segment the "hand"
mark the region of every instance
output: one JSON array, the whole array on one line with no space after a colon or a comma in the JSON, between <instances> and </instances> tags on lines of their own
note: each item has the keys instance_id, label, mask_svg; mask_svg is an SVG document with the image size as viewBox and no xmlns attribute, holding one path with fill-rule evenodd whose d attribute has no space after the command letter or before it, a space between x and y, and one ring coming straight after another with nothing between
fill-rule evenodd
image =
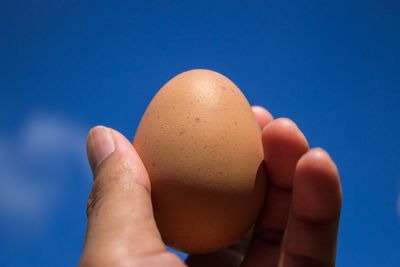
<instances>
[{"instance_id":1,"label":"hand","mask_svg":"<svg viewBox=\"0 0 400 267\"><path fill-rule=\"evenodd\" d=\"M281 266L285 267L300 266L335 266L337 233L341 204L341 191L339 177L335 164L326 152L321 149L309 149L306 138L293 122L287 119L273 119L269 112L259 106L252 108L262 130L262 138L269 182L264 207L251 235L228 248L205 255L190 255L185 263L190 266ZM176 255L166 250L155 223L152 210L149 178L144 166L131 143L115 130L103 127L95 127L88 135L87 150L95 181L88 203L87 213L88 219L86 238L79 266L169 266L180 267L185 265Z\"/></svg>"}]
</instances>

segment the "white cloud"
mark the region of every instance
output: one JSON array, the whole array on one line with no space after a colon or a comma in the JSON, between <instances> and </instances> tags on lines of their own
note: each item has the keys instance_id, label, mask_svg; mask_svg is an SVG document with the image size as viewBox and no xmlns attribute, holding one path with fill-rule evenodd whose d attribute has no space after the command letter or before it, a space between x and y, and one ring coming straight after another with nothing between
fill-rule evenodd
<instances>
[{"instance_id":1,"label":"white cloud","mask_svg":"<svg viewBox=\"0 0 400 267\"><path fill-rule=\"evenodd\" d=\"M27 118L27 119L15 134L6 136L6 132L0 132L0 218L2 218L2 228L3 234L8 231L8 237L13 234L22 236L24 231L39 232L46 227L46 223L66 193L64 189L73 179L82 179L82 177L90 177L86 160L85 149L86 132L87 128L62 116L48 113L37 113ZM71 173L78 172L84 173L81 177L71 176ZM88 185L92 182L88 179L78 183Z\"/></svg>"}]
</instances>

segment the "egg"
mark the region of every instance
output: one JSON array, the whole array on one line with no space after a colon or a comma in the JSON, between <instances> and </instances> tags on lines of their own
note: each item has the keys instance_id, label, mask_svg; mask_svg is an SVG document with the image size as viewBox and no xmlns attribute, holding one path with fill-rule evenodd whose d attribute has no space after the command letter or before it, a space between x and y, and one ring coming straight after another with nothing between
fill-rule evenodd
<instances>
[{"instance_id":1,"label":"egg","mask_svg":"<svg viewBox=\"0 0 400 267\"><path fill-rule=\"evenodd\" d=\"M169 246L188 253L197 254L212 252L232 244L251 228L257 218L263 204L266 187L266 180L261 139L261 132L248 101L238 87L225 76L210 70L190 70L176 76L165 84L154 97L145 112L137 129L133 144L144 163L150 177L153 208L155 219L163 241Z\"/></svg>"}]
</instances>

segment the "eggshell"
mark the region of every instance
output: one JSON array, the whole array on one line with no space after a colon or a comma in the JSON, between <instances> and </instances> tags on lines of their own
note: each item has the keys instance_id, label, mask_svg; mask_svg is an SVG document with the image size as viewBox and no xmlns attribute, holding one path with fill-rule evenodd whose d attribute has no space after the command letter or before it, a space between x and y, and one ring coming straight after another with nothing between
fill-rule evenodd
<instances>
[{"instance_id":1,"label":"eggshell","mask_svg":"<svg viewBox=\"0 0 400 267\"><path fill-rule=\"evenodd\" d=\"M163 240L168 245L184 252L197 254L211 252L227 246L239 239L254 223L262 206L266 188L266 183L261 140L261 132L246 98L234 83L224 76L209 70L192 70L177 75L161 88L149 105L141 121L136 133L134 144L150 176L154 215Z\"/></svg>"}]
</instances>

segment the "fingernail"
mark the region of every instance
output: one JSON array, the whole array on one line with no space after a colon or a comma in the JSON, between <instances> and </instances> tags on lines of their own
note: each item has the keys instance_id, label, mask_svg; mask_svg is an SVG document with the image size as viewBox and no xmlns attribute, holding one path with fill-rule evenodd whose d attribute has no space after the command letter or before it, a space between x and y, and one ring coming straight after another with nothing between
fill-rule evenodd
<instances>
[{"instance_id":1,"label":"fingernail","mask_svg":"<svg viewBox=\"0 0 400 267\"><path fill-rule=\"evenodd\" d=\"M87 151L88 159L93 173L104 159L108 157L115 149L115 145L112 136L111 129L103 126L97 126L91 130L88 136L87 145Z\"/></svg>"}]
</instances>

